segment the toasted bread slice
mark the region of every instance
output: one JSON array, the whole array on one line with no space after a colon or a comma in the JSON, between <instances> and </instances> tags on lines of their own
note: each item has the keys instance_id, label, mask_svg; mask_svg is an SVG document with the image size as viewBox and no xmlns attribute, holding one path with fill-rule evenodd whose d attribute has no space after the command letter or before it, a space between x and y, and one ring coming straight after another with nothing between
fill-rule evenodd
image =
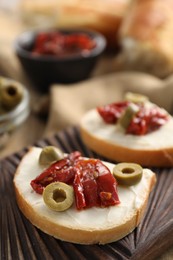
<instances>
[{"instance_id":1,"label":"toasted bread slice","mask_svg":"<svg viewBox=\"0 0 173 260\"><path fill-rule=\"evenodd\" d=\"M30 221L34 225L44 232L61 240L82 244L96 244L94 243L104 244L119 240L134 230L140 222L144 214L146 208L149 195L155 183L156 179L155 175L150 169L143 169L143 177L139 183L130 187L118 185L118 193L120 201L120 204L104 208L94 207L82 210L77 210L75 205L63 212L57 212L53 211L46 206L43 201L42 195L36 193L30 186L30 181L42 172L43 168L38 164L38 160L41 150L40 148L33 147L23 158L15 174L14 183L18 205L23 213ZM108 163L104 164L112 171L114 164Z\"/></svg>"},{"instance_id":2,"label":"toasted bread slice","mask_svg":"<svg viewBox=\"0 0 173 260\"><path fill-rule=\"evenodd\" d=\"M106 124L98 114L96 108L87 112L83 117L80 123L81 135L83 140L86 145L94 151L103 156L109 159L119 162L133 162L138 163L144 166L168 167L173 165L173 139L172 135L173 129L173 119L170 115L168 122L157 130L145 135L139 136L138 135L126 134L118 125L112 124Z\"/></svg>"}]
</instances>

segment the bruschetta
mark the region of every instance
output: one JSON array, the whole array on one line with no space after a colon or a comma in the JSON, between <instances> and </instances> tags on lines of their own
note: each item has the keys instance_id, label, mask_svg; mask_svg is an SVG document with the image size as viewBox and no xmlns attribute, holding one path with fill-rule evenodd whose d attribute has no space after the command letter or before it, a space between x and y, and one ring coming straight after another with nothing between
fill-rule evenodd
<instances>
[{"instance_id":1,"label":"bruschetta","mask_svg":"<svg viewBox=\"0 0 173 260\"><path fill-rule=\"evenodd\" d=\"M119 240L127 235L135 229L139 224L144 214L150 193L156 181L156 176L151 170L142 168L138 165L116 165L96 159L85 158L78 152L74 152L57 159L50 166L46 165L47 161L43 155L43 149L36 147L32 147L26 154L21 161L14 176L14 184L17 202L20 209L25 216L31 223L44 232L58 239L74 243L85 244L104 244ZM135 181L119 181L119 176L115 174L120 171L129 176L134 173L138 175L140 170L140 178L134 178ZM66 201L69 195L71 201ZM54 154L48 158L55 158ZM68 186L67 190L63 187ZM62 188L58 188L60 184Z\"/></svg>"}]
</instances>

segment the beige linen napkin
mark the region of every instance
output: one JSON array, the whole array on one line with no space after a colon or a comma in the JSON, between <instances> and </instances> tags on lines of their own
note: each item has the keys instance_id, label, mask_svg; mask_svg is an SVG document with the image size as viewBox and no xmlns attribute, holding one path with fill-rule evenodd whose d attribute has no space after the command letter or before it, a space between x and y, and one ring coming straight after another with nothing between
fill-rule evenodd
<instances>
[{"instance_id":1,"label":"beige linen napkin","mask_svg":"<svg viewBox=\"0 0 173 260\"><path fill-rule=\"evenodd\" d=\"M161 80L153 76L144 73L128 72L120 72L118 73L114 73L98 77L79 83L68 86L62 85L55 85L51 87L50 98L50 111L49 118L45 132L46 136L54 133L60 129L62 129L70 125L74 125L78 124L82 116L86 112L90 109L100 105L106 104L117 101L122 99L126 91L130 91L147 95L154 102L170 111L172 110L173 96L173 75L164 81Z\"/></svg>"}]
</instances>

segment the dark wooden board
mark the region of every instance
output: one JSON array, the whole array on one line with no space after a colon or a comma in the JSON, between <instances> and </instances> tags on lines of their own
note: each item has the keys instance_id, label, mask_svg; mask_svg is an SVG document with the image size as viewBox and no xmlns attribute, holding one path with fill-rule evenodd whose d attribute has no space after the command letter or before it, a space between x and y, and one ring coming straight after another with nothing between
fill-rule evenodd
<instances>
[{"instance_id":1,"label":"dark wooden board","mask_svg":"<svg viewBox=\"0 0 173 260\"><path fill-rule=\"evenodd\" d=\"M150 197L148 207L145 215L139 226L129 235L117 242L105 245L90 245L92 246L79 245L61 241L43 233L43 232L33 226L23 215L18 208L16 203L13 185L13 178L15 170L21 158L27 150L27 148L0 161L0 260L13 259L23 259L27 260L36 259L90 259L94 260L126 259L150 259L154 259L162 253L171 245L173 245L173 194L172 190L173 184L173 169L154 169L157 175L157 183ZM104 159L91 151L84 145L80 137L79 132L77 127L71 127L58 133L50 138L39 141L36 145L42 147L46 145L58 145L65 152L70 152L74 150L78 150L88 157L94 157Z\"/></svg>"}]
</instances>

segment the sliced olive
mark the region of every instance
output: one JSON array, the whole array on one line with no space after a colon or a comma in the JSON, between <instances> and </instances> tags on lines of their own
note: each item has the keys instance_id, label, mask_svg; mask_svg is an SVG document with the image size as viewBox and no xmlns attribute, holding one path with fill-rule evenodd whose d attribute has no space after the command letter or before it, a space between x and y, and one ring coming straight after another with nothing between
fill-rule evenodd
<instances>
[{"instance_id":1,"label":"sliced olive","mask_svg":"<svg viewBox=\"0 0 173 260\"><path fill-rule=\"evenodd\" d=\"M64 211L71 207L73 203L74 199L74 194L73 187L71 187L71 186L61 182L54 182L50 184L44 189L43 195L43 199L46 205L51 209L55 211Z\"/></svg>"},{"instance_id":2,"label":"sliced olive","mask_svg":"<svg viewBox=\"0 0 173 260\"><path fill-rule=\"evenodd\" d=\"M47 146L43 148L40 154L39 159L39 164L44 165L49 165L56 161L60 160L64 158L64 154L59 148L52 146Z\"/></svg>"},{"instance_id":3,"label":"sliced olive","mask_svg":"<svg viewBox=\"0 0 173 260\"><path fill-rule=\"evenodd\" d=\"M125 110L121 116L118 121L118 125L119 123L123 128L127 129L127 128L129 125L135 114L139 111L139 107L136 105L132 103L125 109Z\"/></svg>"},{"instance_id":4,"label":"sliced olive","mask_svg":"<svg viewBox=\"0 0 173 260\"><path fill-rule=\"evenodd\" d=\"M142 177L143 172L143 168L139 165L134 163L118 163L113 169L113 174L116 179L118 183L118 184L125 185L129 186L137 184L141 179Z\"/></svg>"},{"instance_id":5,"label":"sliced olive","mask_svg":"<svg viewBox=\"0 0 173 260\"><path fill-rule=\"evenodd\" d=\"M125 96L125 100L136 103L144 103L148 101L149 100L147 96L140 94L129 92L127 92Z\"/></svg>"},{"instance_id":6,"label":"sliced olive","mask_svg":"<svg viewBox=\"0 0 173 260\"><path fill-rule=\"evenodd\" d=\"M7 80L2 80L1 84L0 85L0 99L2 107L9 110L13 108L19 104L22 99L23 95L23 86L18 83L13 81Z\"/></svg>"}]
</instances>

